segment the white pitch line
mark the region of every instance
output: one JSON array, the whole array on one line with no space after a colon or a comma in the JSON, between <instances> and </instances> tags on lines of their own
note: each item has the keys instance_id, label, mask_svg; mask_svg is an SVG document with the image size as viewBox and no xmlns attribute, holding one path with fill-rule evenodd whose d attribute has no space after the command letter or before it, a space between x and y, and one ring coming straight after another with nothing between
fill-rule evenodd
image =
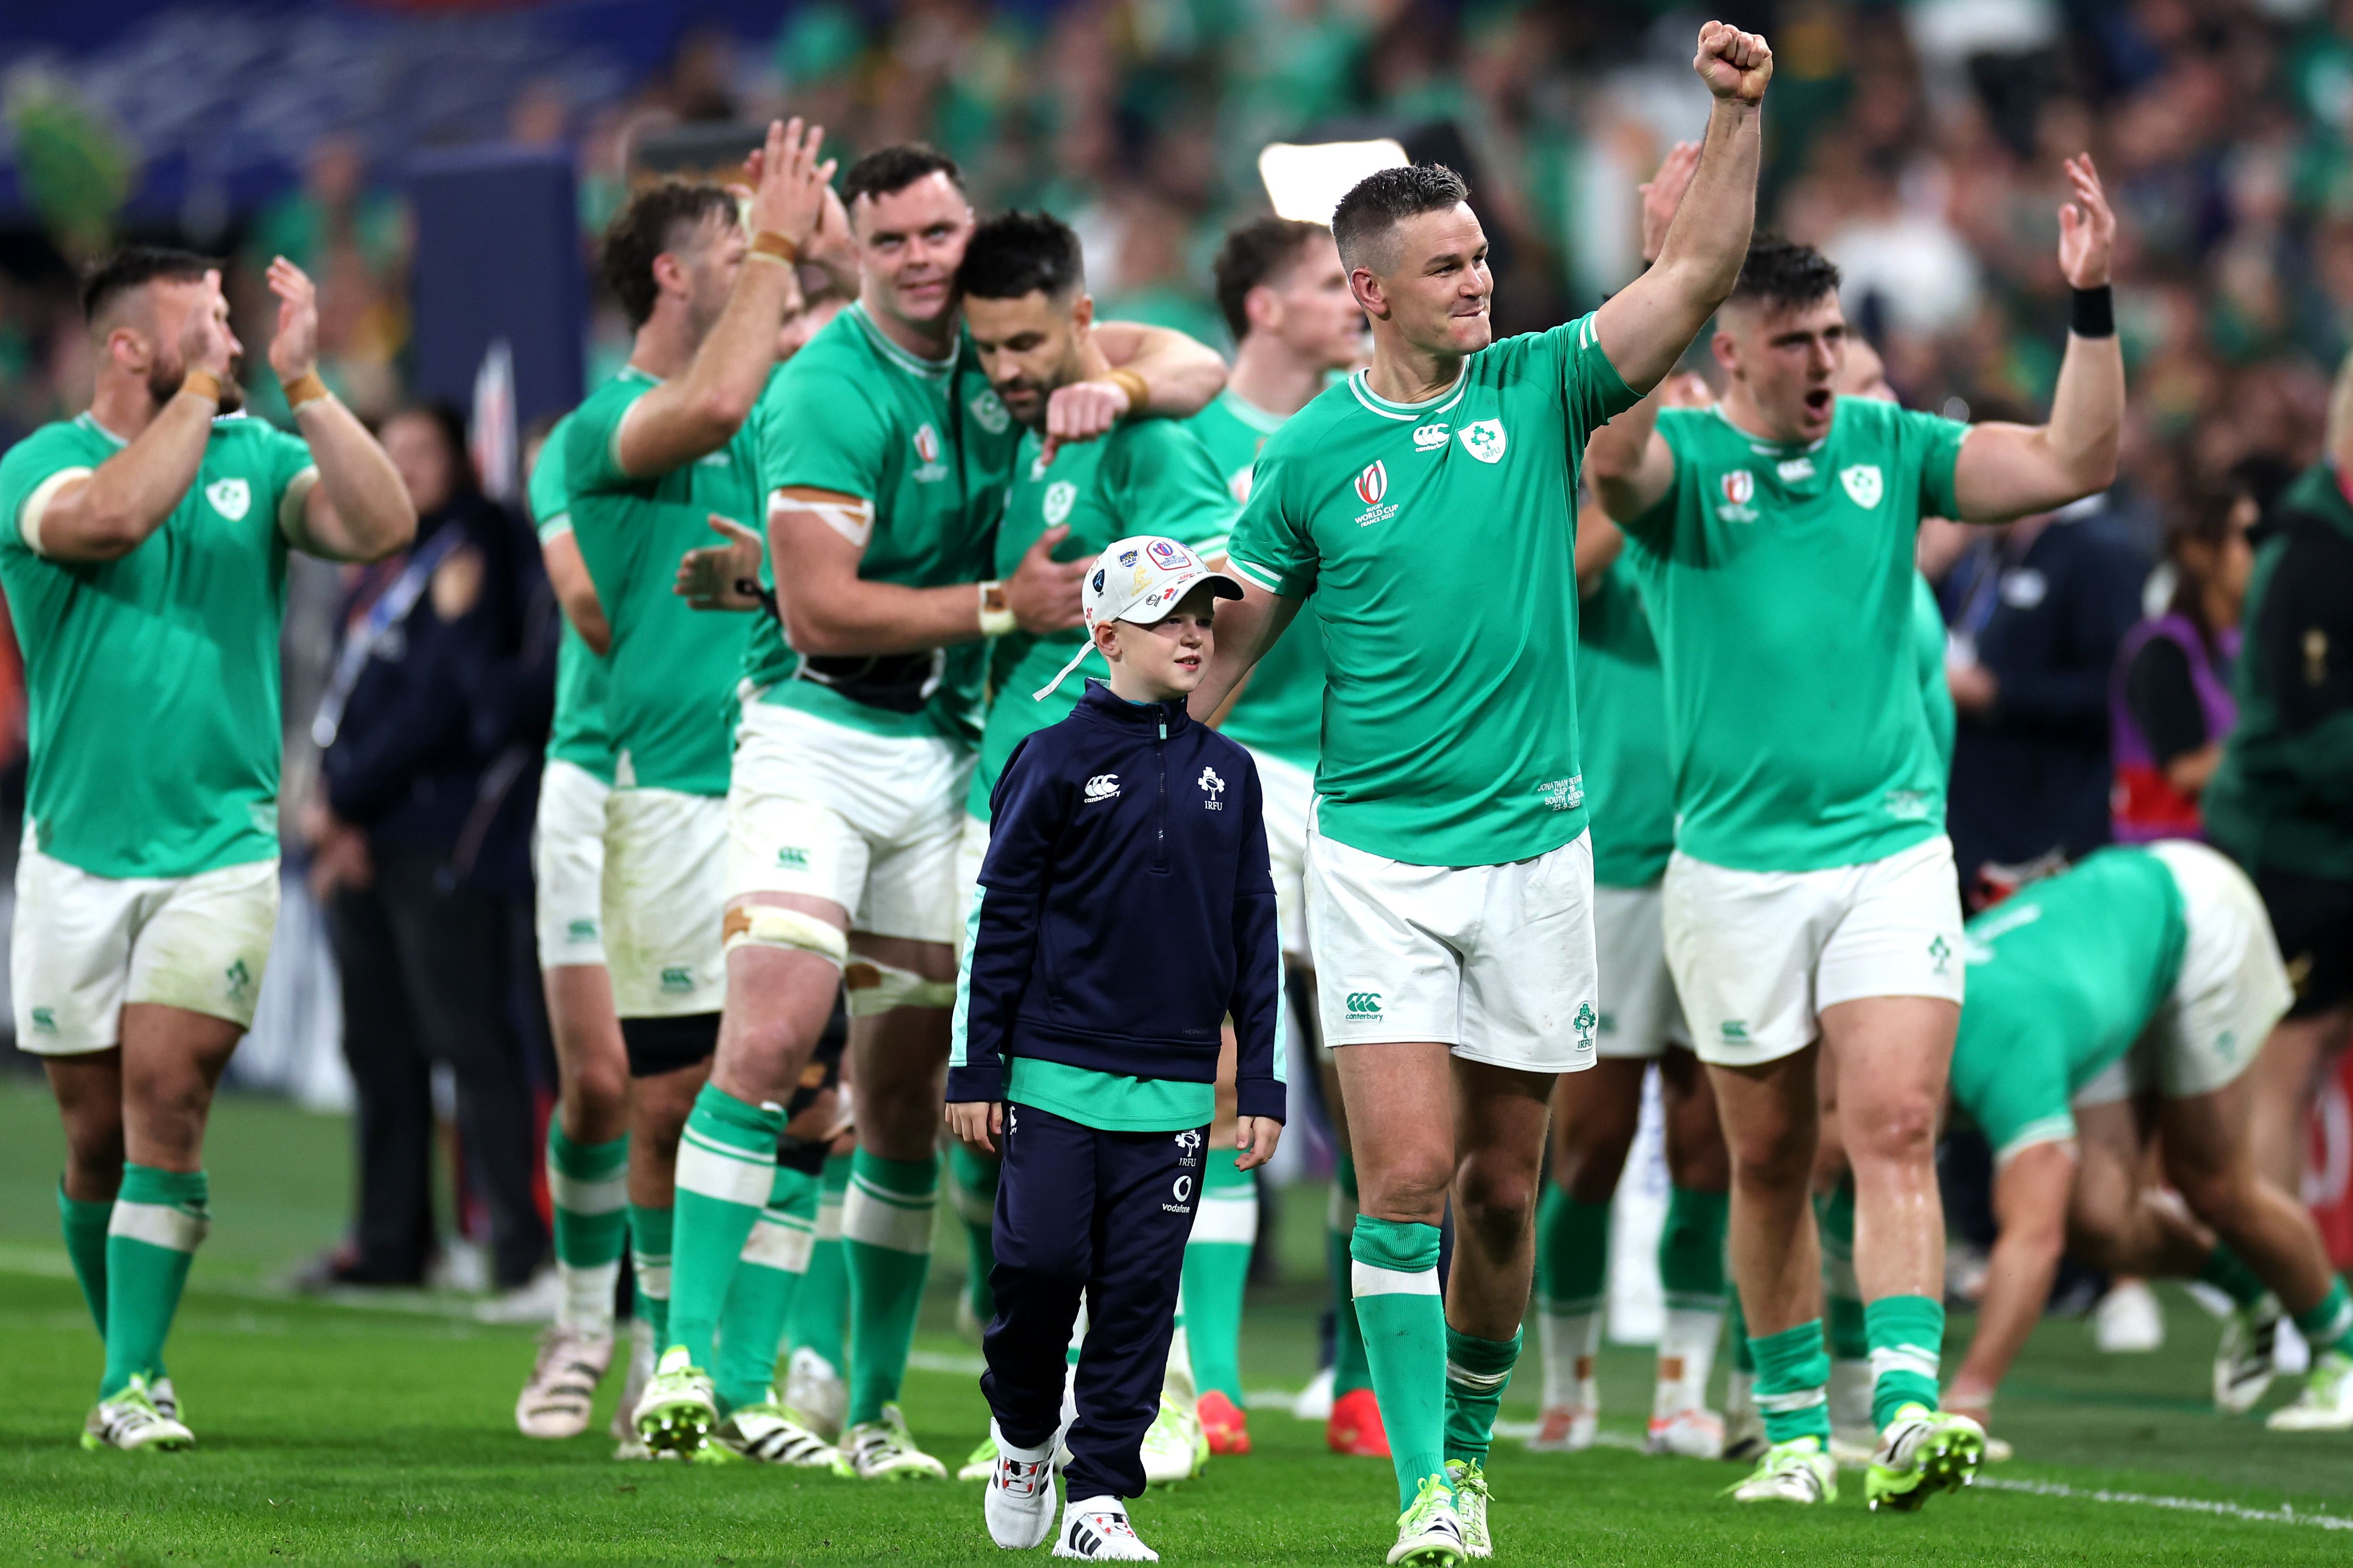
<instances>
[{"instance_id":1,"label":"white pitch line","mask_svg":"<svg viewBox=\"0 0 2353 1568\"><path fill-rule=\"evenodd\" d=\"M2217 1515L2239 1521L2294 1524L2337 1531L2353 1530L2353 1516L2298 1511L2287 1505L2275 1510L2259 1510L2219 1500L2073 1487L2062 1483L1979 1476L1974 1486L1988 1489Z\"/></svg>"}]
</instances>

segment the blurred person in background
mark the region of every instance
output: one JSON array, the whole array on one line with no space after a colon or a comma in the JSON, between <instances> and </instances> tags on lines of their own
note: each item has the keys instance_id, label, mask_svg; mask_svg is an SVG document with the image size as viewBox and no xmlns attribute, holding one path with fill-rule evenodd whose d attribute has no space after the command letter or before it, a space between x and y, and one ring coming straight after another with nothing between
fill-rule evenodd
<instances>
[{"instance_id":1,"label":"blurred person in background","mask_svg":"<svg viewBox=\"0 0 2353 1568\"><path fill-rule=\"evenodd\" d=\"M2248 534L2260 514L2252 490L2237 484L2199 489L2179 505L2166 538L2166 557L2175 583L2165 610L2131 628L2120 647L2111 689L2113 837L2123 843L2204 837L2199 801L2218 765L2238 712L2229 684L2240 647L2240 616L2254 559Z\"/></svg>"},{"instance_id":2,"label":"blurred person in background","mask_svg":"<svg viewBox=\"0 0 2353 1568\"><path fill-rule=\"evenodd\" d=\"M477 488L458 415L442 405L406 408L385 424L385 444L421 520L414 549L356 575L345 595L336 661L312 733L322 745L321 786L305 824L314 847L313 884L325 906L343 988L345 1056L357 1094L358 1209L351 1247L318 1265L315 1284L420 1284L436 1252L430 1173L437 1127L431 1077L437 1064L452 1071L464 1186L487 1210L491 1285L505 1292L526 1286L547 1255L548 1237L532 1194L534 1111L523 1037L512 1005L513 917L505 864L522 854L530 816L506 807L536 795L536 772L513 766L509 731L543 726L552 697L517 702L518 665L551 680L543 650L527 648L523 610L539 567L518 520Z\"/></svg>"}]
</instances>

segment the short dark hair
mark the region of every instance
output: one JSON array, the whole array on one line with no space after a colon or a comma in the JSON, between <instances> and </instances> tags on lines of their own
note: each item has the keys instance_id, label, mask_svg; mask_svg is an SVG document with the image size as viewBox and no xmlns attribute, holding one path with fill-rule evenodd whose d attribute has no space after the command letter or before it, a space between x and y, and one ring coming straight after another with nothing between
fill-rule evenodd
<instances>
[{"instance_id":1,"label":"short dark hair","mask_svg":"<svg viewBox=\"0 0 2353 1568\"><path fill-rule=\"evenodd\" d=\"M892 195L934 174L944 174L961 194L965 189L959 166L950 155L923 142L908 142L884 146L856 160L843 176L840 195L846 209L863 197L878 197Z\"/></svg>"},{"instance_id":2,"label":"short dark hair","mask_svg":"<svg viewBox=\"0 0 2353 1568\"><path fill-rule=\"evenodd\" d=\"M190 251L163 247L135 246L121 249L89 268L82 284L81 300L86 320L94 324L107 307L121 296L159 279L179 282L198 282L220 263Z\"/></svg>"},{"instance_id":3,"label":"short dark hair","mask_svg":"<svg viewBox=\"0 0 2353 1568\"><path fill-rule=\"evenodd\" d=\"M1013 210L985 219L973 231L957 275L957 287L964 295L990 300L1017 299L1037 290L1061 300L1084 289L1085 280L1082 248L1078 236L1069 226L1049 213Z\"/></svg>"},{"instance_id":4,"label":"short dark hair","mask_svg":"<svg viewBox=\"0 0 2353 1568\"><path fill-rule=\"evenodd\" d=\"M721 184L666 179L636 191L614 217L602 238L599 270L606 285L619 300L632 331L645 324L659 295L652 270L655 259L681 241L682 229L691 229L716 212L734 222L736 209L735 197Z\"/></svg>"},{"instance_id":5,"label":"short dark hair","mask_svg":"<svg viewBox=\"0 0 2353 1568\"><path fill-rule=\"evenodd\" d=\"M1815 248L1770 235L1753 239L1730 299L1782 310L1807 307L1839 290L1841 276L1837 267Z\"/></svg>"},{"instance_id":6,"label":"short dark hair","mask_svg":"<svg viewBox=\"0 0 2353 1568\"><path fill-rule=\"evenodd\" d=\"M1410 217L1450 209L1468 200L1469 187L1462 176L1444 164L1428 163L1391 167L1377 171L1357 183L1340 201L1333 214L1332 229L1345 265L1368 264L1367 251L1383 242L1397 225Z\"/></svg>"},{"instance_id":7,"label":"short dark hair","mask_svg":"<svg viewBox=\"0 0 2353 1568\"><path fill-rule=\"evenodd\" d=\"M1237 344L1249 331L1245 300L1251 289L1271 280L1292 264L1305 247L1319 237L1328 237L1330 231L1320 225L1268 216L1252 220L1229 232L1213 262L1216 300Z\"/></svg>"}]
</instances>

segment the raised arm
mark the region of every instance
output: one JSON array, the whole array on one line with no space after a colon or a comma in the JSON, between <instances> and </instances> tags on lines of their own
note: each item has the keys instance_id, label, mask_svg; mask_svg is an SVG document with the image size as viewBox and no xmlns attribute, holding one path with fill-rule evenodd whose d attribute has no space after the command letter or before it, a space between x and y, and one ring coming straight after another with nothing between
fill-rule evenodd
<instances>
[{"instance_id":1,"label":"raised arm","mask_svg":"<svg viewBox=\"0 0 2353 1568\"><path fill-rule=\"evenodd\" d=\"M2116 221L2089 154L2066 161L2066 171L2075 199L2061 208L2060 264L2078 300L2047 424L2038 427L1991 422L1971 427L1955 463L1955 490L1964 521L1996 522L2048 510L2104 489L2115 480L2126 401L2125 369L2108 297Z\"/></svg>"},{"instance_id":2,"label":"raised arm","mask_svg":"<svg viewBox=\"0 0 2353 1568\"><path fill-rule=\"evenodd\" d=\"M1663 381L1633 407L1620 414L1589 438L1581 469L1604 514L1612 519L1630 519L1650 510L1671 488L1674 472L1672 450L1654 431L1660 407L1684 405L1662 402L1672 382ZM1646 269L1655 265L1699 163L1700 144L1681 141L1672 148L1653 178L1641 186L1642 260ZM1586 534L1579 531L1578 572L1581 592L1591 592L1587 564ZM1605 570L1609 563L1603 559L1596 570ZM1613 528L1609 534L1622 543Z\"/></svg>"},{"instance_id":3,"label":"raised arm","mask_svg":"<svg viewBox=\"0 0 2353 1568\"><path fill-rule=\"evenodd\" d=\"M198 475L218 405L216 388L229 376L235 349L216 271L206 276L206 299L189 311L178 346L190 377L138 437L92 470L64 483L44 500L27 531L27 540L44 558L70 562L104 562L128 554L155 531L180 503Z\"/></svg>"},{"instance_id":4,"label":"raised arm","mask_svg":"<svg viewBox=\"0 0 2353 1568\"><path fill-rule=\"evenodd\" d=\"M414 540L418 520L406 488L377 439L343 402L315 382L318 320L315 286L302 270L280 256L269 268L266 281L280 304L268 359L292 402L294 418L318 470L319 481L303 499L300 515L290 531L290 542L299 550L328 560L374 562L406 547Z\"/></svg>"},{"instance_id":5,"label":"raised arm","mask_svg":"<svg viewBox=\"0 0 2353 1568\"><path fill-rule=\"evenodd\" d=\"M1760 147L1760 104L1774 65L1770 49L1762 37L1712 21L1702 29L1694 66L1715 99L1687 197L1666 236L1654 266L1600 307L1596 319L1601 347L1627 385L1646 392L1664 376L1736 284L1753 229Z\"/></svg>"},{"instance_id":6,"label":"raised arm","mask_svg":"<svg viewBox=\"0 0 2353 1568\"><path fill-rule=\"evenodd\" d=\"M775 363L781 325L803 304L792 259L761 246L762 235L778 235L797 253L816 234L835 163L817 160L824 132L795 119L786 124L770 123L765 146L748 160L754 188L748 216L754 248L748 250L719 320L701 344L686 372L652 389L630 406L615 435L615 453L623 472L636 479L664 474L723 446L734 436L758 400Z\"/></svg>"},{"instance_id":7,"label":"raised arm","mask_svg":"<svg viewBox=\"0 0 2353 1568\"><path fill-rule=\"evenodd\" d=\"M781 614L795 650L815 656L866 656L921 652L983 638L983 584L920 588L863 579L859 574L871 516L871 503L858 497L804 487L786 487L771 496L768 524ZM1050 552L1068 534L1067 527L1046 530L1001 587L1018 628L1039 634L1079 626L1079 590L1090 561L1055 563Z\"/></svg>"},{"instance_id":8,"label":"raised arm","mask_svg":"<svg viewBox=\"0 0 2353 1568\"><path fill-rule=\"evenodd\" d=\"M1224 602L1215 618L1213 651L1208 669L1188 700L1188 713L1205 722L1219 710L1229 693L1287 628L1303 601L1271 593L1239 569L1233 572L1245 589L1242 600Z\"/></svg>"}]
</instances>

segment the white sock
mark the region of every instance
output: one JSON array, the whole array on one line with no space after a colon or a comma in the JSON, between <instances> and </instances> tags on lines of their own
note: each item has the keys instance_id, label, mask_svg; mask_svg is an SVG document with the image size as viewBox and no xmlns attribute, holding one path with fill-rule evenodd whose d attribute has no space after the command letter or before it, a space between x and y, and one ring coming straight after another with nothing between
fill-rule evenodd
<instances>
[{"instance_id":1,"label":"white sock","mask_svg":"<svg viewBox=\"0 0 2353 1568\"><path fill-rule=\"evenodd\" d=\"M1870 1363L1864 1360L1837 1359L1832 1361L1828 1390L1831 1417L1834 1430L1858 1429L1868 1432L1876 1428L1873 1417L1874 1376Z\"/></svg>"},{"instance_id":2,"label":"white sock","mask_svg":"<svg viewBox=\"0 0 2353 1568\"><path fill-rule=\"evenodd\" d=\"M556 1265L561 1292L555 1319L558 1326L574 1331L609 1337L614 1331L614 1302L620 1265L617 1259L605 1264L591 1266Z\"/></svg>"},{"instance_id":3,"label":"white sock","mask_svg":"<svg viewBox=\"0 0 2353 1568\"><path fill-rule=\"evenodd\" d=\"M1599 1402L1592 1384L1603 1319L1598 1307L1588 1311L1570 1313L1540 1312L1540 1339L1544 1360L1544 1405L1546 1409L1567 1406L1597 1407Z\"/></svg>"},{"instance_id":4,"label":"white sock","mask_svg":"<svg viewBox=\"0 0 2353 1568\"><path fill-rule=\"evenodd\" d=\"M1658 1348L1657 1384L1654 1396L1654 1417L1662 1418L1704 1405L1716 1346L1721 1337L1725 1312L1724 1308L1668 1307Z\"/></svg>"}]
</instances>

